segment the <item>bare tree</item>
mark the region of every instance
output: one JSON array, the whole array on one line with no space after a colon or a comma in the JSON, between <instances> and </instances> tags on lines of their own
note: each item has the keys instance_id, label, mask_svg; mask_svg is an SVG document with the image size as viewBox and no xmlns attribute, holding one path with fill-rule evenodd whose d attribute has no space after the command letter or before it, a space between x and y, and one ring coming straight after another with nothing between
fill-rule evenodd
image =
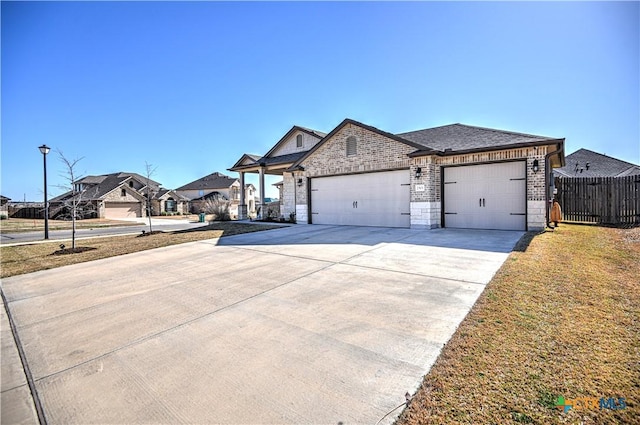
<instances>
[{"instance_id":1,"label":"bare tree","mask_svg":"<svg viewBox=\"0 0 640 425\"><path fill-rule=\"evenodd\" d=\"M151 185L151 176L156 172L157 168L145 161L145 166L146 202L146 206L147 214L149 221L149 233L152 233L152 199L155 194Z\"/></svg>"},{"instance_id":2,"label":"bare tree","mask_svg":"<svg viewBox=\"0 0 640 425\"><path fill-rule=\"evenodd\" d=\"M76 220L85 216L86 214L94 212L93 206L85 200L86 189L80 187L76 182L84 178L77 172L77 164L84 158L73 159L71 160L64 156L63 151L57 150L60 161L64 164L65 168L64 172L59 175L64 178L66 184L57 186L60 188L67 191L68 195L62 199L62 208L67 210L72 222L72 249L76 249Z\"/></svg>"}]
</instances>

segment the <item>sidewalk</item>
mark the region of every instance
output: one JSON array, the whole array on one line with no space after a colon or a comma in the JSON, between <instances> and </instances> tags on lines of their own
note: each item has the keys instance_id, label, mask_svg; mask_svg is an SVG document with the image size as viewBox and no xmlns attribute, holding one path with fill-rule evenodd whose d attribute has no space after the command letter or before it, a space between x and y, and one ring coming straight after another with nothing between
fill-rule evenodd
<instances>
[{"instance_id":1,"label":"sidewalk","mask_svg":"<svg viewBox=\"0 0 640 425\"><path fill-rule=\"evenodd\" d=\"M4 424L39 424L35 407L22 365L19 354L11 329L3 302L0 314L1 367L1 391L0 422Z\"/></svg>"}]
</instances>

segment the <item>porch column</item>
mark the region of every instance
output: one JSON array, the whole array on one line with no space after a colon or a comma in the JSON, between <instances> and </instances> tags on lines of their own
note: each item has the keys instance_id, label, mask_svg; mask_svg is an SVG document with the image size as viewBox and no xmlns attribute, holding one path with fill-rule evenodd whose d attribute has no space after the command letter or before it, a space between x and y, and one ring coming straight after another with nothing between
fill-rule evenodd
<instances>
[{"instance_id":1,"label":"porch column","mask_svg":"<svg viewBox=\"0 0 640 425\"><path fill-rule=\"evenodd\" d=\"M265 217L265 212L264 210L266 206L265 203L265 189L264 168L264 164L260 164L259 177L260 195L259 204L259 208L260 212L258 218L261 219Z\"/></svg>"},{"instance_id":2,"label":"porch column","mask_svg":"<svg viewBox=\"0 0 640 425\"><path fill-rule=\"evenodd\" d=\"M240 180L240 200L238 208L238 220L242 220L247 219L248 215L247 212L247 208L245 196L245 177L244 172L239 172Z\"/></svg>"}]
</instances>

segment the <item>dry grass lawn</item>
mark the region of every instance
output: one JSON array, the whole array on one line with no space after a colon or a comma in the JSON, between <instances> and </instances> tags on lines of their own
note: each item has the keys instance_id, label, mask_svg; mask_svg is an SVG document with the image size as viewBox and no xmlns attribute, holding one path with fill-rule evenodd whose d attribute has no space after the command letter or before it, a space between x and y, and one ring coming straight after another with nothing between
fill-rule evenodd
<instances>
[{"instance_id":1,"label":"dry grass lawn","mask_svg":"<svg viewBox=\"0 0 640 425\"><path fill-rule=\"evenodd\" d=\"M250 223L217 222L209 225L187 230L156 233L142 237L138 236L119 236L76 240L76 246L83 249L94 248L83 252L61 255L53 254L60 249L59 242L43 243L14 246L5 246L0 248L0 261L1 269L0 274L1 278L83 262L183 243L216 238L238 234L273 229L282 226L267 225ZM71 246L71 241L64 241L67 247Z\"/></svg>"},{"instance_id":2,"label":"dry grass lawn","mask_svg":"<svg viewBox=\"0 0 640 425\"><path fill-rule=\"evenodd\" d=\"M11 233L18 233L44 230L44 219L39 219L12 218L0 221L0 233L4 234ZM121 226L139 226L141 224L124 221L105 219L85 219L76 221L76 228L80 229L85 228L95 228ZM62 230L71 229L73 222L66 220L49 220L49 230Z\"/></svg>"},{"instance_id":3,"label":"dry grass lawn","mask_svg":"<svg viewBox=\"0 0 640 425\"><path fill-rule=\"evenodd\" d=\"M623 230L590 226L562 225L554 231L529 236L530 243L523 252L513 252L488 286L470 313L445 347L414 398L396 423L401 425L420 424L494 424L517 423L548 424L640 424L640 229ZM625 397L626 409L574 408L562 413L555 405L559 396L571 399L582 397Z\"/></svg>"}]
</instances>

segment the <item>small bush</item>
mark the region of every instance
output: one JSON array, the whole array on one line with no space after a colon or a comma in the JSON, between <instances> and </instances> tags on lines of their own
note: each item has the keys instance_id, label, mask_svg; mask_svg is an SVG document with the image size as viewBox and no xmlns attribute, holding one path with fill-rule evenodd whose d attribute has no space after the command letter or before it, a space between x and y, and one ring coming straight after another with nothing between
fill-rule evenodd
<instances>
[{"instance_id":1,"label":"small bush","mask_svg":"<svg viewBox=\"0 0 640 425\"><path fill-rule=\"evenodd\" d=\"M204 208L204 212L207 214L211 214L214 216L214 220L221 221L230 221L231 217L229 209L230 205L229 201L222 199L210 199L205 201Z\"/></svg>"},{"instance_id":2,"label":"small bush","mask_svg":"<svg viewBox=\"0 0 640 425\"><path fill-rule=\"evenodd\" d=\"M0 214L0 220L4 220L8 219L8 216L4 214Z\"/></svg>"},{"instance_id":3,"label":"small bush","mask_svg":"<svg viewBox=\"0 0 640 425\"><path fill-rule=\"evenodd\" d=\"M167 212L166 211L162 211L160 215L163 216L167 216Z\"/></svg>"}]
</instances>

